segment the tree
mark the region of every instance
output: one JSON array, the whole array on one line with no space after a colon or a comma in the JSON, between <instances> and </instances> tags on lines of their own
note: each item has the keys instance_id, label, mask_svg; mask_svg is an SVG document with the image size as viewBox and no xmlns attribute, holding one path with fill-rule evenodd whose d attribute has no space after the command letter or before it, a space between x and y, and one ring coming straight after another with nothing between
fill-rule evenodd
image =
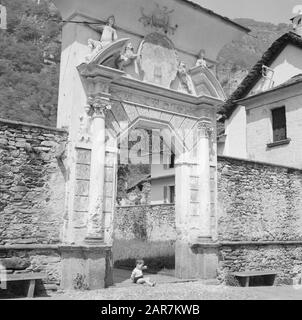
<instances>
[{"instance_id":1,"label":"tree","mask_svg":"<svg viewBox=\"0 0 302 320\"><path fill-rule=\"evenodd\" d=\"M46 125L55 126L59 80L61 24L50 20L59 19L59 13L51 3L47 0L42 0L39 2L31 0L2 0L1 3L7 7L8 19L8 28L6 32L1 31L0 36L0 117L11 119L37 123Z\"/></svg>"}]
</instances>

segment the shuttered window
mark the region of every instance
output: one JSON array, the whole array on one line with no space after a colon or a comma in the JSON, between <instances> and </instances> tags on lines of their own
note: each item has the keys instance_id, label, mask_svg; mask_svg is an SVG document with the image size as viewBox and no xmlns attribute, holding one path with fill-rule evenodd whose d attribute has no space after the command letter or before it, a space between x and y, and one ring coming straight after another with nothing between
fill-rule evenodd
<instances>
[{"instance_id":1,"label":"shuttered window","mask_svg":"<svg viewBox=\"0 0 302 320\"><path fill-rule=\"evenodd\" d=\"M286 116L285 107L281 107L272 110L272 116L273 136L273 141L276 142L280 141L285 140L287 139L286 124Z\"/></svg>"},{"instance_id":2,"label":"shuttered window","mask_svg":"<svg viewBox=\"0 0 302 320\"><path fill-rule=\"evenodd\" d=\"M172 151L170 158L170 161L169 168L175 168L175 155Z\"/></svg>"},{"instance_id":3,"label":"shuttered window","mask_svg":"<svg viewBox=\"0 0 302 320\"><path fill-rule=\"evenodd\" d=\"M170 193L170 199L169 199L171 204L175 203L175 186L171 186L169 187Z\"/></svg>"},{"instance_id":4,"label":"shuttered window","mask_svg":"<svg viewBox=\"0 0 302 320\"><path fill-rule=\"evenodd\" d=\"M164 195L163 193L164 199L164 203L168 203L168 187L166 186L164 186L163 191Z\"/></svg>"}]
</instances>

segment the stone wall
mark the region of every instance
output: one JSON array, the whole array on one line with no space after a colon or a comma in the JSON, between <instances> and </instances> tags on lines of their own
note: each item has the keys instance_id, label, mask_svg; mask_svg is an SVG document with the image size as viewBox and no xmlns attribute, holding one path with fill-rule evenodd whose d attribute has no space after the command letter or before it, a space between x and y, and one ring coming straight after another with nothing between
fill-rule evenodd
<instances>
[{"instance_id":1,"label":"stone wall","mask_svg":"<svg viewBox=\"0 0 302 320\"><path fill-rule=\"evenodd\" d=\"M126 264L129 259L143 258L146 259L150 258L167 259L174 258L174 246L176 237L175 224L175 209L174 205L143 205L139 206L117 207L114 222L114 233L113 256L115 262L122 266L124 260Z\"/></svg>"},{"instance_id":2,"label":"stone wall","mask_svg":"<svg viewBox=\"0 0 302 320\"><path fill-rule=\"evenodd\" d=\"M26 268L19 272L44 271L49 275L45 282L50 286L59 284L61 276L61 257L57 246L62 243L62 237L65 203L65 181L67 174L64 169L63 160L67 135L65 131L36 125L10 121L0 119L0 258L1 262L5 262L7 258L20 257L21 264L25 261Z\"/></svg>"},{"instance_id":3,"label":"stone wall","mask_svg":"<svg viewBox=\"0 0 302 320\"><path fill-rule=\"evenodd\" d=\"M220 157L218 163L218 236L220 241L277 241L302 240L302 171L289 168L254 162L236 159Z\"/></svg>"},{"instance_id":4,"label":"stone wall","mask_svg":"<svg viewBox=\"0 0 302 320\"><path fill-rule=\"evenodd\" d=\"M218 239L220 243L220 276L223 280L226 273L235 271L252 270L278 270L278 283L289 283L302 269L302 171L290 168L262 163L224 157L220 157L218 163Z\"/></svg>"},{"instance_id":5,"label":"stone wall","mask_svg":"<svg viewBox=\"0 0 302 320\"><path fill-rule=\"evenodd\" d=\"M217 243L220 264L218 272L219 278L223 281L227 273L236 271L251 270L278 270L277 283L291 283L291 279L295 277L302 272L302 171L291 168L256 162L224 157L219 157L218 166ZM157 206L144 206L118 207L115 217L115 240L113 251L115 261L141 257L154 257L174 256L174 242L176 238L175 225L175 213L174 206L159 205Z\"/></svg>"},{"instance_id":6,"label":"stone wall","mask_svg":"<svg viewBox=\"0 0 302 320\"><path fill-rule=\"evenodd\" d=\"M60 242L64 211L65 179L56 156L66 142L67 136L65 132L37 126L0 120L0 176L1 180L0 217L0 245L27 244L52 244Z\"/></svg>"},{"instance_id":7,"label":"stone wall","mask_svg":"<svg viewBox=\"0 0 302 320\"><path fill-rule=\"evenodd\" d=\"M57 290L61 284L62 264L61 254L58 247L54 245L47 246L41 245L31 245L27 246L0 246L0 263L8 269L10 273L42 272L47 274L47 278L43 280L43 282L38 283L37 291L40 293L46 290Z\"/></svg>"}]
</instances>

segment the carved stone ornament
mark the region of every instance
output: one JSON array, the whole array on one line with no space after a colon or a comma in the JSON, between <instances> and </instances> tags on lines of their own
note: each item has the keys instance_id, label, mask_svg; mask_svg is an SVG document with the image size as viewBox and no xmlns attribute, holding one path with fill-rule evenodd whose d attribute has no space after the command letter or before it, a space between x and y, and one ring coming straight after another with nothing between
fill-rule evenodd
<instances>
[{"instance_id":1,"label":"carved stone ornament","mask_svg":"<svg viewBox=\"0 0 302 320\"><path fill-rule=\"evenodd\" d=\"M92 110L92 117L94 118L99 117L104 118L106 110L110 110L111 109L110 100L103 97L97 97L93 98L92 97L88 98L88 104L91 106Z\"/></svg>"},{"instance_id":2,"label":"carved stone ornament","mask_svg":"<svg viewBox=\"0 0 302 320\"><path fill-rule=\"evenodd\" d=\"M124 70L124 68L130 65L137 59L138 56L139 55L134 53L134 48L131 42L129 42L126 46L123 53L119 56L116 62L117 66L119 70Z\"/></svg>"},{"instance_id":3,"label":"carved stone ornament","mask_svg":"<svg viewBox=\"0 0 302 320\"><path fill-rule=\"evenodd\" d=\"M206 138L210 138L212 135L214 131L211 121L209 120L201 119L203 120L199 120L197 126L198 129L201 137Z\"/></svg>"},{"instance_id":4,"label":"carved stone ornament","mask_svg":"<svg viewBox=\"0 0 302 320\"><path fill-rule=\"evenodd\" d=\"M92 52L85 58L87 63L89 63L94 60L97 55L103 50L114 42L118 40L117 32L116 31L114 27L115 23L115 18L112 14L112 16L108 17L106 25L95 26L87 24L88 27L92 29L99 34L99 39L97 40L92 39L88 39L88 46Z\"/></svg>"},{"instance_id":5,"label":"carved stone ornament","mask_svg":"<svg viewBox=\"0 0 302 320\"><path fill-rule=\"evenodd\" d=\"M89 143L91 140L91 134L92 114L92 108L90 105L86 105L85 107L85 111L80 117L80 121L79 134L79 141L82 142Z\"/></svg>"},{"instance_id":6,"label":"carved stone ornament","mask_svg":"<svg viewBox=\"0 0 302 320\"><path fill-rule=\"evenodd\" d=\"M175 30L179 27L176 24L173 28L171 25L170 19L170 15L175 11L173 10L169 10L166 6L160 7L160 5L156 3L156 7L151 14L145 14L144 9L145 8L141 8L142 17L138 21L142 22L145 27L149 26L157 31L162 31L166 34L170 33L174 34Z\"/></svg>"},{"instance_id":7,"label":"carved stone ornament","mask_svg":"<svg viewBox=\"0 0 302 320\"><path fill-rule=\"evenodd\" d=\"M185 63L181 61L179 64L178 69L178 77L180 81L180 86L179 90L184 92L186 93L193 94L194 90L194 87L191 79L187 71L187 68Z\"/></svg>"},{"instance_id":8,"label":"carved stone ornament","mask_svg":"<svg viewBox=\"0 0 302 320\"><path fill-rule=\"evenodd\" d=\"M165 36L159 33L155 32L147 35L140 45L138 52L139 56L139 61L138 61L140 68L143 72L143 81L150 82L170 89L171 82L175 79L177 75L178 65L178 58L177 53L172 42Z\"/></svg>"}]
</instances>

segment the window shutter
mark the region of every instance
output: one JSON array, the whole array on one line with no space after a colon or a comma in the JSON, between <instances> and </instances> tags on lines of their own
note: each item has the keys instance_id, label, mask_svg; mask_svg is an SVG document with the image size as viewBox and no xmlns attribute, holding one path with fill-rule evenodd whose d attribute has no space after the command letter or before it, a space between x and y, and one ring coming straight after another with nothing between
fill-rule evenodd
<instances>
[{"instance_id":1,"label":"window shutter","mask_svg":"<svg viewBox=\"0 0 302 320\"><path fill-rule=\"evenodd\" d=\"M272 110L272 115L273 135L273 141L275 142L279 141L284 140L287 138L286 127L286 118L285 107L280 107L282 108L277 108Z\"/></svg>"},{"instance_id":2,"label":"window shutter","mask_svg":"<svg viewBox=\"0 0 302 320\"><path fill-rule=\"evenodd\" d=\"M163 190L164 192L163 197L164 195L164 203L168 203L168 187L166 186L165 185Z\"/></svg>"}]
</instances>

